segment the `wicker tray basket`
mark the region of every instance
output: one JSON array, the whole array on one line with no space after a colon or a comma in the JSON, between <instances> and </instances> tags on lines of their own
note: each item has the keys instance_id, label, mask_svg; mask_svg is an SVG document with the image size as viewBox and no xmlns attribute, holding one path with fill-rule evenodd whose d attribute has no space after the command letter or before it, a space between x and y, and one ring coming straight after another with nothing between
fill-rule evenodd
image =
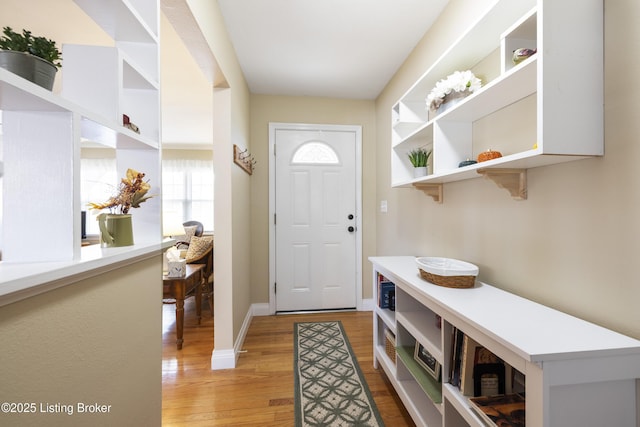
<instances>
[{"instance_id":1,"label":"wicker tray basket","mask_svg":"<svg viewBox=\"0 0 640 427\"><path fill-rule=\"evenodd\" d=\"M448 258L430 257L421 257L416 260L421 277L425 280L436 285L451 288L472 288L475 284L475 280L479 270L477 266L466 262Z\"/></svg>"},{"instance_id":2,"label":"wicker tray basket","mask_svg":"<svg viewBox=\"0 0 640 427\"><path fill-rule=\"evenodd\" d=\"M396 363L396 340L394 335L389 329L385 329L385 351L386 353L394 364Z\"/></svg>"}]
</instances>

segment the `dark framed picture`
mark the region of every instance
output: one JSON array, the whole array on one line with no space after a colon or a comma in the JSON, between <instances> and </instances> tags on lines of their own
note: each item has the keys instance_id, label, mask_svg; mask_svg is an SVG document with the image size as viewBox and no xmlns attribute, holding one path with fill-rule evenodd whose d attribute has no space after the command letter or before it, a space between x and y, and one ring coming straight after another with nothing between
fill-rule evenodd
<instances>
[{"instance_id":1,"label":"dark framed picture","mask_svg":"<svg viewBox=\"0 0 640 427\"><path fill-rule=\"evenodd\" d=\"M417 363L421 366L431 375L437 380L441 379L440 378L440 365L436 359L417 341L415 345L414 358Z\"/></svg>"}]
</instances>

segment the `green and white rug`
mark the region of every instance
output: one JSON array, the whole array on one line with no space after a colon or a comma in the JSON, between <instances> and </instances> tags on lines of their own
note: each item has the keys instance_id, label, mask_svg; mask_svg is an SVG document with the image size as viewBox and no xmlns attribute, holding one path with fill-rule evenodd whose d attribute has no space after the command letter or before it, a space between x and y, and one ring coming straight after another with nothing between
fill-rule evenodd
<instances>
[{"instance_id":1,"label":"green and white rug","mask_svg":"<svg viewBox=\"0 0 640 427\"><path fill-rule=\"evenodd\" d=\"M296 426L384 426L370 392L340 321L316 322L295 323L294 328L295 411Z\"/></svg>"}]
</instances>

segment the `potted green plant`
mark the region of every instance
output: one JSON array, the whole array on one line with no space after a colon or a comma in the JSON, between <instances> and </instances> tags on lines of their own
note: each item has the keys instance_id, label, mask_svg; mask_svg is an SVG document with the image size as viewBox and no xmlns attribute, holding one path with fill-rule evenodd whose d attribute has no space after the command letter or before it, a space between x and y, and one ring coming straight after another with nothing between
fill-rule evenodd
<instances>
[{"instance_id":1,"label":"potted green plant","mask_svg":"<svg viewBox=\"0 0 640 427\"><path fill-rule=\"evenodd\" d=\"M61 53L53 40L38 36L33 36L31 32L23 29L21 33L17 33L7 26L3 28L3 34L0 38L0 67L5 69L49 90L52 90L57 69L61 67Z\"/></svg>"},{"instance_id":2,"label":"potted green plant","mask_svg":"<svg viewBox=\"0 0 640 427\"><path fill-rule=\"evenodd\" d=\"M418 177L427 175L427 169L428 161L432 153L432 151L421 147L411 150L408 154L409 159L414 168L414 177Z\"/></svg>"}]
</instances>

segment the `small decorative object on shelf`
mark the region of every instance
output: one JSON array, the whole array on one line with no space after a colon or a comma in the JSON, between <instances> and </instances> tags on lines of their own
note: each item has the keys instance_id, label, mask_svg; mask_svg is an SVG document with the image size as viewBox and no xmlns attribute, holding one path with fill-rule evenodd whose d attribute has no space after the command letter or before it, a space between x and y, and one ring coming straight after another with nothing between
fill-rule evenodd
<instances>
[{"instance_id":1,"label":"small decorative object on shelf","mask_svg":"<svg viewBox=\"0 0 640 427\"><path fill-rule=\"evenodd\" d=\"M139 127L131 122L129 116L125 114L123 114L123 126L139 134L140 132Z\"/></svg>"},{"instance_id":2,"label":"small decorative object on shelf","mask_svg":"<svg viewBox=\"0 0 640 427\"><path fill-rule=\"evenodd\" d=\"M458 167L463 167L475 164L477 163L477 161L467 158L467 159L459 163Z\"/></svg>"},{"instance_id":3,"label":"small decorative object on shelf","mask_svg":"<svg viewBox=\"0 0 640 427\"><path fill-rule=\"evenodd\" d=\"M102 213L97 216L101 233L101 244L106 247L129 246L134 244L131 217L128 213L131 208L139 208L140 204L155 196L147 194L150 188L148 181L144 181L145 174L129 168L126 173L126 177L121 180L117 190L117 194L113 196L103 203L88 203L89 207L94 210L110 209L110 213Z\"/></svg>"},{"instance_id":4,"label":"small decorative object on shelf","mask_svg":"<svg viewBox=\"0 0 640 427\"><path fill-rule=\"evenodd\" d=\"M537 52L537 49L521 48L517 49L516 48L513 52L512 60L515 66L516 65L517 65Z\"/></svg>"},{"instance_id":5,"label":"small decorative object on shelf","mask_svg":"<svg viewBox=\"0 0 640 427\"><path fill-rule=\"evenodd\" d=\"M236 145L234 143L234 163L241 167L242 169L250 175L252 175L253 170L257 162L254 158L248 151L248 149L242 150Z\"/></svg>"},{"instance_id":6,"label":"small decorative object on shelf","mask_svg":"<svg viewBox=\"0 0 640 427\"><path fill-rule=\"evenodd\" d=\"M481 152L478 156L477 160L478 162L482 162L502 157L502 155L500 152L491 150L491 149L486 150L488 151Z\"/></svg>"},{"instance_id":7,"label":"small decorative object on shelf","mask_svg":"<svg viewBox=\"0 0 640 427\"><path fill-rule=\"evenodd\" d=\"M433 151L422 148L412 149L408 154L409 159L411 163L414 168L414 177L419 177L427 175L427 169L428 161Z\"/></svg>"},{"instance_id":8,"label":"small decorative object on shelf","mask_svg":"<svg viewBox=\"0 0 640 427\"><path fill-rule=\"evenodd\" d=\"M14 32L11 27L3 27L3 34L0 38L0 67L5 69L46 89L52 90L57 69L61 67L61 52L57 49L55 41L42 37L33 37L31 31L22 29L22 34Z\"/></svg>"},{"instance_id":9,"label":"small decorative object on shelf","mask_svg":"<svg viewBox=\"0 0 640 427\"><path fill-rule=\"evenodd\" d=\"M438 81L427 97L426 100L427 108L442 112L441 106L450 101L462 99L480 88L482 84L481 80L474 75L470 70L462 71L456 71L450 75L445 79Z\"/></svg>"},{"instance_id":10,"label":"small decorative object on shelf","mask_svg":"<svg viewBox=\"0 0 640 427\"><path fill-rule=\"evenodd\" d=\"M430 374L436 381L440 381L440 365L436 359L418 342L416 341L415 345L414 354L414 358L418 364Z\"/></svg>"},{"instance_id":11,"label":"small decorative object on shelf","mask_svg":"<svg viewBox=\"0 0 640 427\"><path fill-rule=\"evenodd\" d=\"M474 287L476 277L479 271L478 267L473 264L454 259L437 257L420 257L416 259L421 278L431 283L440 286L452 288L470 288Z\"/></svg>"}]
</instances>

